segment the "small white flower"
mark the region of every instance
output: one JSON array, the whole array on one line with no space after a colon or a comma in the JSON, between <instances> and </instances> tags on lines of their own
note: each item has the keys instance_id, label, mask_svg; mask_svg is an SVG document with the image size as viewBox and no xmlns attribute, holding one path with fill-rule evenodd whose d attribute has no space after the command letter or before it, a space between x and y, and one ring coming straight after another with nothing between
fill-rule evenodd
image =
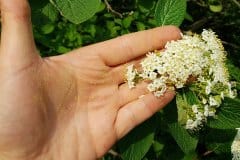
<instances>
[{"instance_id":1,"label":"small white flower","mask_svg":"<svg viewBox=\"0 0 240 160\"><path fill-rule=\"evenodd\" d=\"M209 111L207 110L204 111L204 116L207 117L209 116Z\"/></svg>"},{"instance_id":2,"label":"small white flower","mask_svg":"<svg viewBox=\"0 0 240 160\"><path fill-rule=\"evenodd\" d=\"M209 99L209 105L212 106L217 106L217 107L221 105L219 103L214 97L210 96Z\"/></svg>"},{"instance_id":3,"label":"small white flower","mask_svg":"<svg viewBox=\"0 0 240 160\"><path fill-rule=\"evenodd\" d=\"M202 121L203 119L203 113L199 112L196 114L196 118L198 121Z\"/></svg>"},{"instance_id":4,"label":"small white flower","mask_svg":"<svg viewBox=\"0 0 240 160\"><path fill-rule=\"evenodd\" d=\"M157 97L162 96L166 91L170 87L175 89L179 89L185 87L195 87L196 96L200 100L200 104L191 106L191 109L187 111L188 117L192 117L186 121L186 129L197 130L206 122L208 117L214 117L217 109L221 104L225 97L235 98L238 92L234 89L234 85L229 82L229 75L226 65L225 67L226 54L220 40L214 32L210 30L203 30L201 35L196 35L191 36L187 35L182 35L182 39L174 41L167 42L163 51L159 51L149 52L146 57L141 63L141 71L138 72L133 65L129 65L126 77L130 88L134 88L138 81L144 80L151 81L146 88Z\"/></svg>"},{"instance_id":5,"label":"small white flower","mask_svg":"<svg viewBox=\"0 0 240 160\"><path fill-rule=\"evenodd\" d=\"M233 142L231 147L231 151L233 156L232 160L240 160L240 129L239 128L237 129L238 131Z\"/></svg>"},{"instance_id":6,"label":"small white flower","mask_svg":"<svg viewBox=\"0 0 240 160\"><path fill-rule=\"evenodd\" d=\"M237 90L235 89L231 90L233 89L229 90L229 97L231 98L235 98L237 95Z\"/></svg>"},{"instance_id":7,"label":"small white flower","mask_svg":"<svg viewBox=\"0 0 240 160\"><path fill-rule=\"evenodd\" d=\"M156 87L152 84L154 83L149 83L151 84L148 84L147 88L150 92L154 92L156 89Z\"/></svg>"},{"instance_id":8,"label":"small white flower","mask_svg":"<svg viewBox=\"0 0 240 160\"><path fill-rule=\"evenodd\" d=\"M209 107L210 106L206 105L204 107L204 116L207 117L209 116Z\"/></svg>"},{"instance_id":9,"label":"small white flower","mask_svg":"<svg viewBox=\"0 0 240 160\"><path fill-rule=\"evenodd\" d=\"M215 112L213 111L209 111L208 114L208 116L213 117L215 116Z\"/></svg>"},{"instance_id":10,"label":"small white flower","mask_svg":"<svg viewBox=\"0 0 240 160\"><path fill-rule=\"evenodd\" d=\"M220 95L222 100L224 100L225 94L224 96L224 92L221 92Z\"/></svg>"},{"instance_id":11,"label":"small white flower","mask_svg":"<svg viewBox=\"0 0 240 160\"><path fill-rule=\"evenodd\" d=\"M198 105L192 105L192 109L193 113L198 113Z\"/></svg>"},{"instance_id":12,"label":"small white flower","mask_svg":"<svg viewBox=\"0 0 240 160\"><path fill-rule=\"evenodd\" d=\"M208 96L211 92L211 89L212 85L210 81L207 81L207 85L205 89L206 96L207 94Z\"/></svg>"},{"instance_id":13,"label":"small white flower","mask_svg":"<svg viewBox=\"0 0 240 160\"><path fill-rule=\"evenodd\" d=\"M154 72L150 72L149 75L149 79L152 80L156 79L157 75L158 74Z\"/></svg>"},{"instance_id":14,"label":"small white flower","mask_svg":"<svg viewBox=\"0 0 240 160\"><path fill-rule=\"evenodd\" d=\"M207 102L208 101L204 98L202 99L202 103L205 105Z\"/></svg>"},{"instance_id":15,"label":"small white flower","mask_svg":"<svg viewBox=\"0 0 240 160\"><path fill-rule=\"evenodd\" d=\"M126 78L128 83L129 88L131 88L135 87L135 81L134 81L136 77L136 76L138 73L136 69L134 69L134 65L132 64L133 65L129 65L127 68Z\"/></svg>"},{"instance_id":16,"label":"small white flower","mask_svg":"<svg viewBox=\"0 0 240 160\"><path fill-rule=\"evenodd\" d=\"M154 91L154 96L159 97L163 95L165 93L161 91L156 91L155 93Z\"/></svg>"},{"instance_id":17,"label":"small white flower","mask_svg":"<svg viewBox=\"0 0 240 160\"><path fill-rule=\"evenodd\" d=\"M204 107L204 111L209 111L209 105L205 105Z\"/></svg>"},{"instance_id":18,"label":"small white flower","mask_svg":"<svg viewBox=\"0 0 240 160\"><path fill-rule=\"evenodd\" d=\"M192 130L194 128L193 123L195 122L191 119L188 119L186 123L186 129L188 129Z\"/></svg>"},{"instance_id":19,"label":"small white flower","mask_svg":"<svg viewBox=\"0 0 240 160\"><path fill-rule=\"evenodd\" d=\"M236 90L232 88L236 86L236 83L230 82L227 83L229 93L228 94L229 97L231 98L235 98L237 95L237 90Z\"/></svg>"}]
</instances>

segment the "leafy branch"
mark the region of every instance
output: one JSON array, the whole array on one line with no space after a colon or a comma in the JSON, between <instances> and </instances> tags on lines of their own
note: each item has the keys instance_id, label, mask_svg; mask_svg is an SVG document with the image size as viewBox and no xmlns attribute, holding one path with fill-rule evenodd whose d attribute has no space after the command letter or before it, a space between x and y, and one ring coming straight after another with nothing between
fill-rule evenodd
<instances>
[{"instance_id":1,"label":"leafy branch","mask_svg":"<svg viewBox=\"0 0 240 160\"><path fill-rule=\"evenodd\" d=\"M236 0L231 0L237 5L240 9L240 3Z\"/></svg>"},{"instance_id":2,"label":"leafy branch","mask_svg":"<svg viewBox=\"0 0 240 160\"><path fill-rule=\"evenodd\" d=\"M121 18L123 18L123 15L120 13L114 10L109 3L108 0L104 0L104 2L108 10L109 11L118 16Z\"/></svg>"}]
</instances>

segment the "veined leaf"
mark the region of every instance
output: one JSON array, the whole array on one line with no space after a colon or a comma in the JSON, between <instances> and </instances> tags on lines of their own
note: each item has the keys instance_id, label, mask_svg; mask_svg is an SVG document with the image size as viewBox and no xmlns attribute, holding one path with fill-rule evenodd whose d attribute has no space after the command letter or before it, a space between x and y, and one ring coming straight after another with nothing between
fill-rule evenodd
<instances>
[{"instance_id":1,"label":"veined leaf","mask_svg":"<svg viewBox=\"0 0 240 160\"><path fill-rule=\"evenodd\" d=\"M217 118L212 120L209 120L208 124L211 128L224 129L232 129L239 128L240 126L240 100L238 99L234 99L226 98L224 101L224 102L220 108L219 107L219 111L217 114Z\"/></svg>"},{"instance_id":2,"label":"veined leaf","mask_svg":"<svg viewBox=\"0 0 240 160\"><path fill-rule=\"evenodd\" d=\"M186 0L159 0L156 6L155 14L155 18L157 22L157 24L161 26L166 25L174 25L179 26L182 22L186 13Z\"/></svg>"},{"instance_id":3,"label":"veined leaf","mask_svg":"<svg viewBox=\"0 0 240 160\"><path fill-rule=\"evenodd\" d=\"M59 14L56 8L50 3L48 3L43 9L42 7L42 11L43 15L44 15L49 18L52 22L56 21L57 19L58 14Z\"/></svg>"},{"instance_id":4,"label":"veined leaf","mask_svg":"<svg viewBox=\"0 0 240 160\"><path fill-rule=\"evenodd\" d=\"M118 144L123 160L141 160L145 155L150 148L154 141L154 133L157 123L156 125L156 121L155 117L152 117L152 118L142 124L129 133L128 135L121 140L120 140Z\"/></svg>"},{"instance_id":5,"label":"veined leaf","mask_svg":"<svg viewBox=\"0 0 240 160\"><path fill-rule=\"evenodd\" d=\"M32 21L34 25L38 26L38 27L46 24L47 23L52 23L56 21L57 21L58 17L59 14L57 10L49 1L45 0L37 1L33 0L29 0L30 6L31 6L32 14Z\"/></svg>"},{"instance_id":6,"label":"veined leaf","mask_svg":"<svg viewBox=\"0 0 240 160\"><path fill-rule=\"evenodd\" d=\"M178 114L178 121L181 125L185 125L187 121L188 115L187 117L187 112L188 108L191 109L191 106L188 104L186 99L184 99L184 96L178 93L176 97L177 110Z\"/></svg>"},{"instance_id":7,"label":"veined leaf","mask_svg":"<svg viewBox=\"0 0 240 160\"><path fill-rule=\"evenodd\" d=\"M146 13L153 9L156 2L154 1L156 0L138 0L138 3L140 11L144 12L145 13Z\"/></svg>"},{"instance_id":8,"label":"veined leaf","mask_svg":"<svg viewBox=\"0 0 240 160\"><path fill-rule=\"evenodd\" d=\"M170 134L171 134L179 146L185 154L188 154L194 152L197 146L198 140L190 135L185 128L182 127L181 124L177 123L170 123L172 124L168 124Z\"/></svg>"},{"instance_id":9,"label":"veined leaf","mask_svg":"<svg viewBox=\"0 0 240 160\"><path fill-rule=\"evenodd\" d=\"M237 132L237 130L235 129L226 130L218 129L212 129L210 128L206 130L204 135L204 139L203 141L205 142L207 149L212 151L218 154L231 153L231 146L232 142L234 139Z\"/></svg>"},{"instance_id":10,"label":"veined leaf","mask_svg":"<svg viewBox=\"0 0 240 160\"><path fill-rule=\"evenodd\" d=\"M230 73L231 78L232 78L237 81L240 82L240 76L239 71L240 73L240 68L239 68L235 66L229 61L228 61L227 65L229 73Z\"/></svg>"},{"instance_id":11,"label":"veined leaf","mask_svg":"<svg viewBox=\"0 0 240 160\"><path fill-rule=\"evenodd\" d=\"M101 2L100 0L50 0L51 3L59 10L62 15L70 21L77 24L85 21L92 17L98 10Z\"/></svg>"}]
</instances>

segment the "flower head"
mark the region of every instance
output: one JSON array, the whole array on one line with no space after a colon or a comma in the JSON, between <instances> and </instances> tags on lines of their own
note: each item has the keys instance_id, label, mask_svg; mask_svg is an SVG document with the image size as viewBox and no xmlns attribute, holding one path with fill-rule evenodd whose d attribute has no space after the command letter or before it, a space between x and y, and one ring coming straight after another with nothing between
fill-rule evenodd
<instances>
[{"instance_id":1,"label":"flower head","mask_svg":"<svg viewBox=\"0 0 240 160\"><path fill-rule=\"evenodd\" d=\"M128 68L127 77L128 83L130 88L134 87L138 80L147 80L149 83L147 89L158 97L162 96L166 91L167 89L171 88L180 89L185 87L189 87L189 89L194 91L199 102L198 104L191 105L192 108L186 110L189 118L186 121L186 128L192 130L197 130L200 125L201 127L208 117L215 117L217 109L221 104L224 97L228 97L232 98L236 97L236 91L233 84L229 82L229 74L225 65L226 55L220 39L217 36L212 30L203 30L201 35L193 34L195 35L182 35L182 39L175 41L171 41L166 44L163 51L148 52L147 57L140 63L143 70L137 71L132 64Z\"/></svg>"}]
</instances>

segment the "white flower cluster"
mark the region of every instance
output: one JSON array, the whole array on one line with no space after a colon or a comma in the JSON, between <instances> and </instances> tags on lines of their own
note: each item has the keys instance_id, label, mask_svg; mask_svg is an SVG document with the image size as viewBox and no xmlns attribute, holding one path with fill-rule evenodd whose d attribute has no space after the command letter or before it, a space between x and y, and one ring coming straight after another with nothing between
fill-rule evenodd
<instances>
[{"instance_id":1,"label":"white flower cluster","mask_svg":"<svg viewBox=\"0 0 240 160\"><path fill-rule=\"evenodd\" d=\"M132 64L128 68L126 77L130 88L133 88L139 80L146 80L152 82L147 86L148 90L158 97L163 95L167 89L178 89L192 85L201 103L193 105L188 114L188 119L186 122L186 129L195 130L207 120L207 117L214 117L216 110L220 105L225 97L235 98L236 94L236 90L233 90L234 84L229 82L229 75L225 65L226 54L220 40L219 40L214 32L210 30L203 30L201 35L193 34L195 35L183 35L181 40L167 42L164 51L158 51L150 52L147 56L141 63L142 71L137 71Z\"/></svg>"},{"instance_id":2,"label":"white flower cluster","mask_svg":"<svg viewBox=\"0 0 240 160\"><path fill-rule=\"evenodd\" d=\"M240 128L237 128L238 131L234 140L231 147L231 151L233 156L232 160L240 160Z\"/></svg>"},{"instance_id":3,"label":"white flower cluster","mask_svg":"<svg viewBox=\"0 0 240 160\"><path fill-rule=\"evenodd\" d=\"M138 73L136 69L135 70L133 65L129 65L127 68L127 74L126 72L127 77L126 75L127 79L125 80L127 80L129 88L133 88L134 87L136 82L136 78Z\"/></svg>"}]
</instances>

